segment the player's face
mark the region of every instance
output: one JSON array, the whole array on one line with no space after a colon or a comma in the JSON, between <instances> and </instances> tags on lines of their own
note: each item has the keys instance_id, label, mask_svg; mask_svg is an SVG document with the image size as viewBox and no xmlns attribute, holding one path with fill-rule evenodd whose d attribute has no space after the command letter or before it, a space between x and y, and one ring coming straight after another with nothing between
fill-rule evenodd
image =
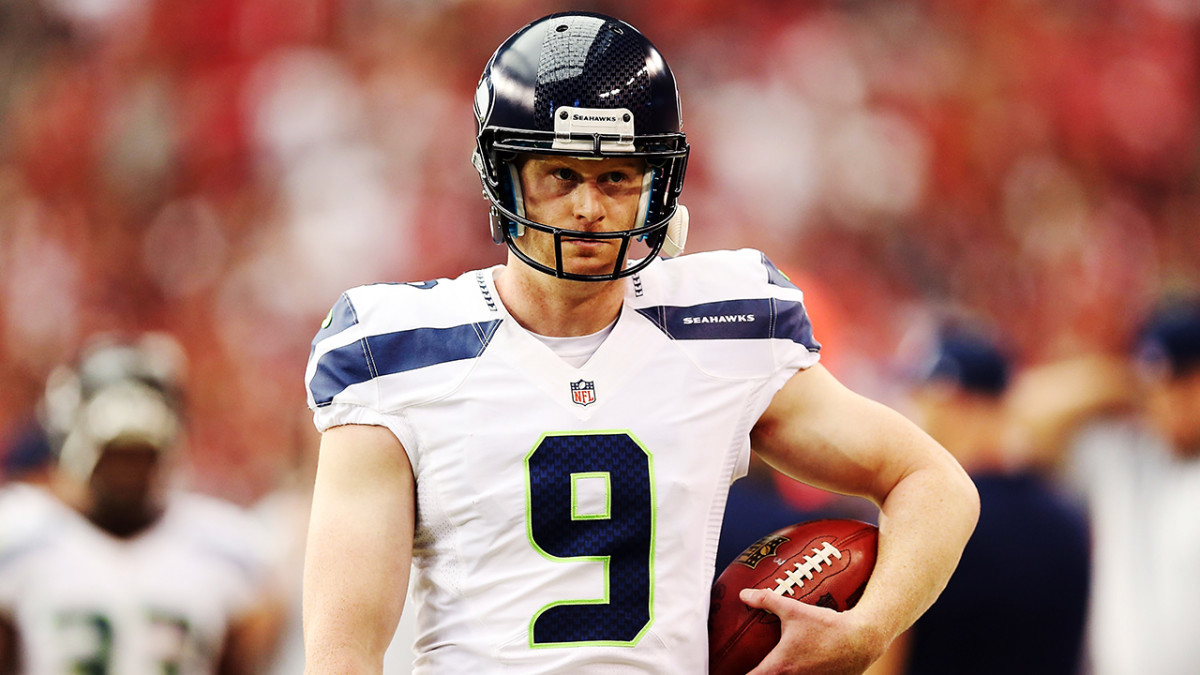
<instances>
[{"instance_id":1,"label":"player's face","mask_svg":"<svg viewBox=\"0 0 1200 675\"><path fill-rule=\"evenodd\" d=\"M914 388L911 397L915 412L918 416L918 421L922 428L941 443L946 443L945 432L953 423L954 415L952 411L952 406L956 391L952 385L942 382L930 382Z\"/></svg>"},{"instance_id":2,"label":"player's face","mask_svg":"<svg viewBox=\"0 0 1200 675\"><path fill-rule=\"evenodd\" d=\"M89 517L101 527L118 536L126 536L136 533L156 520L161 510L161 477L163 469L162 451L144 444L130 444L117 447L111 446L102 452L90 477L89 486L90 497Z\"/></svg>"},{"instance_id":3,"label":"player's face","mask_svg":"<svg viewBox=\"0 0 1200 675\"><path fill-rule=\"evenodd\" d=\"M633 229L641 194L645 161L635 158L612 158L594 159L533 155L524 160L520 171L526 214L530 220L562 229L589 232L614 232ZM621 246L621 239L582 239L563 237L562 253L564 271L579 274L605 274L614 269ZM531 257L551 267L555 266L554 236L528 228L517 244Z\"/></svg>"},{"instance_id":4,"label":"player's face","mask_svg":"<svg viewBox=\"0 0 1200 675\"><path fill-rule=\"evenodd\" d=\"M1171 443L1178 454L1185 457L1200 457L1200 367L1189 373L1172 378L1166 378L1151 383L1148 401L1148 408L1158 427Z\"/></svg>"}]
</instances>

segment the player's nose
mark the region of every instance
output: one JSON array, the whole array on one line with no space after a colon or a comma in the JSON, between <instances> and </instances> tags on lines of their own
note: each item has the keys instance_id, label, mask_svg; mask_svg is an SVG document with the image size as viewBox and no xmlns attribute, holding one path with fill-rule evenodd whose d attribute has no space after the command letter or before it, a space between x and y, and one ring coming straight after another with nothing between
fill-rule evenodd
<instances>
[{"instance_id":1,"label":"player's nose","mask_svg":"<svg viewBox=\"0 0 1200 675\"><path fill-rule=\"evenodd\" d=\"M604 216L603 195L598 185L592 181L583 181L572 192L573 204L573 214L577 223L585 227L599 222Z\"/></svg>"}]
</instances>

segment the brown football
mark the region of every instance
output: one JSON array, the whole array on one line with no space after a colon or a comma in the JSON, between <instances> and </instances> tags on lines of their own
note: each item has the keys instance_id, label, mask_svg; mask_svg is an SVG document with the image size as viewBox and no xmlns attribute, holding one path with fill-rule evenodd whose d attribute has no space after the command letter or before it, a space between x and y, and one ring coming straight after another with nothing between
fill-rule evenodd
<instances>
[{"instance_id":1,"label":"brown football","mask_svg":"<svg viewBox=\"0 0 1200 675\"><path fill-rule=\"evenodd\" d=\"M712 587L709 620L710 675L744 675L761 661L779 641L781 633L779 619L771 613L745 605L738 596L742 588L766 589L799 601L840 611L852 608L861 596L875 565L879 532L873 524L851 519L823 519L794 524L763 537L748 547L719 575Z\"/></svg>"}]
</instances>

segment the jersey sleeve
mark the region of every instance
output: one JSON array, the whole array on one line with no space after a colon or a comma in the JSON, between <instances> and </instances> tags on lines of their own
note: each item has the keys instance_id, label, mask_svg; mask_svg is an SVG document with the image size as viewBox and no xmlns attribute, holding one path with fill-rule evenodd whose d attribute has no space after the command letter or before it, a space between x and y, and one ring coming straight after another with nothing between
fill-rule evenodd
<instances>
[{"instance_id":1,"label":"jersey sleeve","mask_svg":"<svg viewBox=\"0 0 1200 675\"><path fill-rule=\"evenodd\" d=\"M380 425L391 430L411 454L417 441L408 425L406 410L445 395L463 381L475 361L488 346L500 323L489 299L482 296L475 278L483 272L466 274L455 280L441 280L412 284L374 284L349 290L338 299L314 338L306 373L308 403L319 431L345 424Z\"/></svg>"},{"instance_id":2,"label":"jersey sleeve","mask_svg":"<svg viewBox=\"0 0 1200 675\"><path fill-rule=\"evenodd\" d=\"M355 303L352 290L342 294L329 312L313 340L306 372L307 403L314 415L314 424L319 431L323 432L332 427L350 424L361 424L388 427L407 448L407 431L396 415L383 415L376 379L379 373L371 354L367 334Z\"/></svg>"},{"instance_id":3,"label":"jersey sleeve","mask_svg":"<svg viewBox=\"0 0 1200 675\"><path fill-rule=\"evenodd\" d=\"M800 369L810 367L818 362L821 345L815 338L813 326L804 303L803 293L763 252L749 251L751 255L757 254L766 274L767 295L772 298L774 320L773 335L782 347L777 350L780 367Z\"/></svg>"},{"instance_id":4,"label":"jersey sleeve","mask_svg":"<svg viewBox=\"0 0 1200 675\"><path fill-rule=\"evenodd\" d=\"M755 251L759 255L760 263L766 270L767 286L773 293L777 323L774 344L777 367L767 385L768 392L776 392L795 372L814 366L819 360L821 345L814 336L814 328L804 303L804 294L765 254Z\"/></svg>"},{"instance_id":5,"label":"jersey sleeve","mask_svg":"<svg viewBox=\"0 0 1200 675\"><path fill-rule=\"evenodd\" d=\"M747 258L752 270L746 271L750 277L759 276L762 296L768 299L770 322L768 333L772 352L772 367L756 397L753 406L755 420L764 413L776 393L797 372L811 367L819 362L821 344L815 339L814 329L804 304L803 292L762 252L750 249L736 252ZM748 437L736 467L736 477L744 476L749 471L750 447Z\"/></svg>"},{"instance_id":6,"label":"jersey sleeve","mask_svg":"<svg viewBox=\"0 0 1200 675\"><path fill-rule=\"evenodd\" d=\"M762 379L781 372L786 375L818 363L821 346L814 337L813 328L803 301L803 293L761 252L751 249L693 254L664 262L636 304L637 311L693 356L702 369L716 376L740 379Z\"/></svg>"}]
</instances>

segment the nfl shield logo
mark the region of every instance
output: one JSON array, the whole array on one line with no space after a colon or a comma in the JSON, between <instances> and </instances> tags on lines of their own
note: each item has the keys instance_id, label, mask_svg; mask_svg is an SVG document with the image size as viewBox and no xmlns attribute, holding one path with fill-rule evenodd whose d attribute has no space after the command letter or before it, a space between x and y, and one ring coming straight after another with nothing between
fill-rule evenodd
<instances>
[{"instance_id":1,"label":"nfl shield logo","mask_svg":"<svg viewBox=\"0 0 1200 675\"><path fill-rule=\"evenodd\" d=\"M580 380L570 384L573 402L582 406L586 406L596 401L594 381Z\"/></svg>"}]
</instances>

